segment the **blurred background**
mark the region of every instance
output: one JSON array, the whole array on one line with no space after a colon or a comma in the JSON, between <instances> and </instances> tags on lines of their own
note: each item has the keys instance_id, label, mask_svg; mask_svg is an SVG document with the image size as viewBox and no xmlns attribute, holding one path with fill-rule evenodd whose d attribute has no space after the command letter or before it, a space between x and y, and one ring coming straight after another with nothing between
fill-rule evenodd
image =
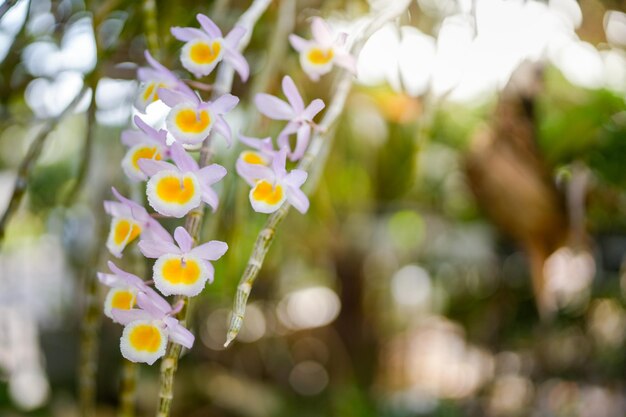
<instances>
[{"instance_id":1,"label":"blurred background","mask_svg":"<svg viewBox=\"0 0 626 417\"><path fill-rule=\"evenodd\" d=\"M176 378L173 416L361 416L522 416L617 417L626 414L626 168L626 3L618 0L416 0L402 17L380 29L366 44L358 60L358 76L328 150L326 166L311 173L315 186L308 214L291 213L281 228L252 292L242 333L231 348L222 348L235 289L265 216L252 211L247 200L248 187L233 171L240 147L216 146L214 159L230 170L220 189L221 208L204 221L203 239L225 240L231 249L216 265L216 281L193 301L191 327L197 337L194 347L182 357ZM181 45L169 35L170 26L196 26L195 13L206 13L227 31L251 2L244 0L191 1L65 0L18 0L0 4L0 181L0 214L7 212L0 223L0 416L79 416L80 321L89 313L96 344L82 346L98 353L95 416L116 416L124 364L119 351L120 326L98 316L106 289L95 286L95 273L111 258L104 245L110 222L101 207L113 184L126 195L142 196L141 185L128 183L119 167L124 151L118 135L129 126L136 89L135 72L149 43L163 63L188 79L177 60ZM256 26L246 55L253 73L247 85L236 78L233 91L243 101L229 117L234 131L260 137L277 134L282 126L259 116L250 97L263 90L280 96L280 78L291 74L306 100L333 98L333 75L314 83L307 79L285 37L291 32L309 38L309 17L321 15L336 29L351 32L371 8L384 8L388 0L275 0ZM138 367L137 415L153 415L156 405L159 366ZM118 265L144 277L151 266L139 256L135 243ZM164 107L155 102L146 118L156 126L163 123ZM95 310L85 292L96 287ZM150 25L150 7L155 6L156 25Z\"/></svg>"}]
</instances>

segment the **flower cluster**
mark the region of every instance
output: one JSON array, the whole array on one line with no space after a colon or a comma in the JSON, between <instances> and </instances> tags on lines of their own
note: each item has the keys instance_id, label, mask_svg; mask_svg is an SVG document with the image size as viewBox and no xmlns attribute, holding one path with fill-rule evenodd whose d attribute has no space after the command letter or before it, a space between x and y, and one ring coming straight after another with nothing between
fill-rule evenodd
<instances>
[{"instance_id":1,"label":"flower cluster","mask_svg":"<svg viewBox=\"0 0 626 417\"><path fill-rule=\"evenodd\" d=\"M138 116L133 119L137 128L122 132L121 141L128 149L121 164L124 173L133 182L144 182L148 203L156 213L150 213L145 207L113 190L116 201L104 201L105 210L112 218L107 247L112 255L119 258L130 243L138 239L140 251L145 257L155 259L151 280L145 281L109 262L110 273L98 273L99 280L110 289L105 299L104 314L124 327L120 345L122 356L131 361L151 364L164 355L168 340L191 349L195 337L175 317L184 304L182 299L173 306L163 296L177 295L190 297L198 295L215 276L212 263L224 255L228 248L226 243L214 240L195 246L194 239L184 227L178 226L172 235L156 220L157 216L181 218L204 203L215 210L219 203L218 193L211 187L227 175L226 168L216 164L201 167L185 147L201 143L215 130L230 144L233 133L224 116L238 104L239 98L226 93L212 101L205 100L173 72L158 62L146 51L145 56L149 66L137 70L141 84L135 106L139 113L144 113L150 104L159 100L169 107L164 129L155 129ZM247 61L238 51L238 44L246 33L245 29L237 26L224 38L218 27L205 15L197 15L201 28L172 28L172 35L185 42L181 55L181 65L197 77L209 75L222 59L233 66L244 80L249 72Z\"/></svg>"},{"instance_id":2,"label":"flower cluster","mask_svg":"<svg viewBox=\"0 0 626 417\"><path fill-rule=\"evenodd\" d=\"M121 164L124 173L132 182L144 182L147 201L156 214L112 189L117 201L105 201L105 210L113 218L106 246L113 255L119 258L130 243L139 239L138 248L146 258L155 259L151 279L145 281L109 262L110 273L98 273L99 280L110 289L105 299L104 314L124 327L120 344L122 355L129 360L151 364L164 355L168 340L191 349L195 337L175 317L186 301L181 298L172 306L163 296L197 296L214 277L213 262L223 256L228 248L226 243L215 240L196 245L190 231L179 225L171 234L156 220L156 216L181 218L204 203L215 211L219 203L219 196L212 187L228 173L218 163L201 167L190 153L214 131L231 144L232 132L224 116L238 105L239 98L227 93L210 101L203 98L172 71L161 64L146 51L145 56L148 66L138 69L138 78L141 83L135 105L138 112L144 114L151 103L161 100L169 109L163 130L150 126L138 115L133 120L137 128L122 132L121 141L128 148ZM259 139L240 135L240 141L251 148L241 153L236 163L236 171L251 187L249 197L253 210L262 213L273 213L287 201L303 214L309 209L309 200L300 188L307 179L307 172L299 169L287 170L287 163L300 161L306 154L312 133L318 128L313 119L326 107L320 98L306 105L293 80L286 75L282 81L282 90L286 100L267 94L258 94L254 100L259 112L271 119L287 122L276 138L277 149L272 138ZM197 18L200 28L172 27L171 34L183 43L180 60L183 67L196 77L208 76L222 60L232 67L245 82L250 74L248 63L239 51L239 45L247 34L244 28L236 26L226 35L206 16L198 13ZM328 73L335 64L354 71L354 60L344 49L346 34L334 36L322 18L314 18L312 23L313 41L308 41L292 34L289 40L299 53L303 69L313 81Z\"/></svg>"}]
</instances>

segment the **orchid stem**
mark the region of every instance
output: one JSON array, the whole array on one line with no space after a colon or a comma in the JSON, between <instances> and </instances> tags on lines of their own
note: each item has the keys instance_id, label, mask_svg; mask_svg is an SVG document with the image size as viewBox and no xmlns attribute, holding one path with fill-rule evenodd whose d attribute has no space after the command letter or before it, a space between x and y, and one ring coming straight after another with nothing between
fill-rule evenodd
<instances>
[{"instance_id":1,"label":"orchid stem","mask_svg":"<svg viewBox=\"0 0 626 417\"><path fill-rule=\"evenodd\" d=\"M169 417L173 395L174 377L182 347L178 344L169 342L167 348L166 353L161 363L160 377L159 396L156 417ZM272 0L254 0L250 6L236 23L246 29L246 34L240 43L239 49L243 50L249 43L252 31L256 23L268 7ZM213 99L231 91L235 69L228 65L221 65L218 72L212 95ZM200 206L189 213L185 221L185 228L196 243L199 239L205 207L202 203ZM210 144L213 136L211 133L204 141L200 150L199 163L200 168L207 166L211 159ZM181 325L186 327L189 316L189 309L190 298L185 296L177 296L175 303L184 302L178 316Z\"/></svg>"},{"instance_id":2,"label":"orchid stem","mask_svg":"<svg viewBox=\"0 0 626 417\"><path fill-rule=\"evenodd\" d=\"M157 19L157 8L155 0L143 0L142 6L144 18L144 26L146 37L146 42L150 53L158 59L160 58L160 54Z\"/></svg>"},{"instance_id":3,"label":"orchid stem","mask_svg":"<svg viewBox=\"0 0 626 417\"><path fill-rule=\"evenodd\" d=\"M238 285L226 341L224 345L226 348L236 338L242 326L247 302L252 288L276 234L277 228L287 215L291 206L286 201L277 211L270 215L255 241L252 252ZM326 158L318 158L323 146L330 146L329 142L332 138L332 127L343 112L347 98L352 86L354 77L350 72L343 71L336 85L335 92L330 105L320 124L320 129L316 132L306 153L297 168L307 171L312 167L313 163L321 164L320 171ZM352 54L356 56L368 38L385 23L402 14L410 4L410 0L400 0L394 2L375 16L353 42Z\"/></svg>"}]
</instances>

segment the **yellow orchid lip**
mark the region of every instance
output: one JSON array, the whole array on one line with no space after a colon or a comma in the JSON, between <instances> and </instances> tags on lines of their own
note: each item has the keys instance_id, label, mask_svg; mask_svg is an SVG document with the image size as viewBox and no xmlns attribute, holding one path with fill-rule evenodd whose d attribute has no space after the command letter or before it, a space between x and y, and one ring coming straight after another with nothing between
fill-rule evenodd
<instances>
[{"instance_id":1,"label":"yellow orchid lip","mask_svg":"<svg viewBox=\"0 0 626 417\"><path fill-rule=\"evenodd\" d=\"M184 108L177 111L174 118L176 126L183 133L197 134L206 130L212 124L212 119L208 111L209 110L197 110L190 108Z\"/></svg>"},{"instance_id":2,"label":"yellow orchid lip","mask_svg":"<svg viewBox=\"0 0 626 417\"><path fill-rule=\"evenodd\" d=\"M272 185L271 183L265 180L259 180L255 186L252 191L252 198L257 201L265 203L269 205L276 205L284 199L284 194L283 187L279 184Z\"/></svg>"},{"instance_id":3,"label":"yellow orchid lip","mask_svg":"<svg viewBox=\"0 0 626 417\"><path fill-rule=\"evenodd\" d=\"M138 320L132 322L125 326L120 343L122 355L127 359L134 362L142 362L152 364L159 358L165 354L168 336L167 330L161 327L162 323L158 321L144 320Z\"/></svg>"},{"instance_id":4,"label":"yellow orchid lip","mask_svg":"<svg viewBox=\"0 0 626 417\"><path fill-rule=\"evenodd\" d=\"M212 42L208 41L199 41L192 43L189 49L189 56L192 61L197 64L200 65L212 64L218 59L220 58L222 50L222 43L218 40L213 40Z\"/></svg>"},{"instance_id":5,"label":"yellow orchid lip","mask_svg":"<svg viewBox=\"0 0 626 417\"><path fill-rule=\"evenodd\" d=\"M162 336L160 331L155 325L149 324L140 324L131 329L129 336L130 345L135 349L139 351L144 351L152 353L158 351L161 341Z\"/></svg>"},{"instance_id":6,"label":"yellow orchid lip","mask_svg":"<svg viewBox=\"0 0 626 417\"><path fill-rule=\"evenodd\" d=\"M112 309L128 310L134 307L136 302L136 292L129 288L125 288L115 287L111 288L107 294L105 301L104 310L106 316L112 318Z\"/></svg>"},{"instance_id":7,"label":"yellow orchid lip","mask_svg":"<svg viewBox=\"0 0 626 417\"><path fill-rule=\"evenodd\" d=\"M148 159L161 160L162 156L157 146L140 145L133 151L131 159L133 168L140 170L138 162L141 159Z\"/></svg>"},{"instance_id":8,"label":"yellow orchid lip","mask_svg":"<svg viewBox=\"0 0 626 417\"><path fill-rule=\"evenodd\" d=\"M312 47L306 54L307 58L309 62L315 65L321 65L319 66L325 65L329 63L333 60L334 56L334 52L332 48L326 49L321 48L317 47Z\"/></svg>"},{"instance_id":9,"label":"yellow orchid lip","mask_svg":"<svg viewBox=\"0 0 626 417\"><path fill-rule=\"evenodd\" d=\"M156 185L156 193L161 200L167 203L173 203L182 205L187 203L192 199L196 192L196 185L190 176L181 178L173 175L171 176L164 176L163 178L159 179Z\"/></svg>"},{"instance_id":10,"label":"yellow orchid lip","mask_svg":"<svg viewBox=\"0 0 626 417\"><path fill-rule=\"evenodd\" d=\"M206 282L210 275L210 271L203 260L193 255L189 254L184 255L166 254L157 259L154 266L154 277L155 285L160 292L165 295L170 295L174 294L192 296L199 294L205 286Z\"/></svg>"},{"instance_id":11,"label":"yellow orchid lip","mask_svg":"<svg viewBox=\"0 0 626 417\"><path fill-rule=\"evenodd\" d=\"M171 170L165 170L159 172L150 178L147 185L147 190L148 202L155 210L161 214L180 218L201 203L202 191L197 177L192 172L182 173Z\"/></svg>"},{"instance_id":12,"label":"yellow orchid lip","mask_svg":"<svg viewBox=\"0 0 626 417\"><path fill-rule=\"evenodd\" d=\"M128 218L114 217L112 220L110 232L107 241L107 248L116 255L122 252L125 247L139 236L142 230L140 224L134 220Z\"/></svg>"},{"instance_id":13,"label":"yellow orchid lip","mask_svg":"<svg viewBox=\"0 0 626 417\"><path fill-rule=\"evenodd\" d=\"M266 157L262 156L260 153L252 151L243 151L241 154L241 158L243 162L250 164L259 165L263 165L267 166L268 165L268 161Z\"/></svg>"}]
</instances>

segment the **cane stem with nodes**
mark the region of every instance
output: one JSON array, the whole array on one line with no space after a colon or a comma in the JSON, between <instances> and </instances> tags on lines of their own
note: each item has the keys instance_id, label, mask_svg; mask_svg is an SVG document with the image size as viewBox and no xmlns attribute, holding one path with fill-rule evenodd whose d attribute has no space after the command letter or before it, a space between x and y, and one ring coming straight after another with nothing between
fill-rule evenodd
<instances>
[{"instance_id":1,"label":"cane stem with nodes","mask_svg":"<svg viewBox=\"0 0 626 417\"><path fill-rule=\"evenodd\" d=\"M252 288L275 236L277 228L287 215L291 206L286 201L278 210L269 216L263 228L257 236L249 259L238 285L226 341L224 345L226 347L236 338L242 326L247 302ZM313 164L324 164L325 158L319 157L323 146L330 146L330 142L333 136L333 127L343 111L347 98L352 86L354 77L350 72L344 70L338 79L331 103L316 132L307 151L298 165L297 169L309 171ZM409 6L410 0L397 0L374 16L355 38L351 52L354 56L358 56L359 51L370 36L387 22L401 15Z\"/></svg>"},{"instance_id":2,"label":"cane stem with nodes","mask_svg":"<svg viewBox=\"0 0 626 417\"><path fill-rule=\"evenodd\" d=\"M182 348L180 344L169 342L167 348L166 353L161 362L159 396L156 417L169 417L173 395L174 376L178 365L178 361ZM242 50L249 44L253 28L273 0L255 0L236 23L246 29L246 34L239 44L239 49ZM218 72L212 94L212 99L216 99L222 95L231 91L234 75L234 70L229 64L222 64ZM189 213L185 221L185 228L192 237L198 243L205 207L202 203L200 206ZM210 146L214 133L212 133L202 142L198 163L201 168L209 165L211 158ZM182 302L183 306L178 315L181 325L187 326L190 298L186 296L176 296L176 302Z\"/></svg>"}]
</instances>

